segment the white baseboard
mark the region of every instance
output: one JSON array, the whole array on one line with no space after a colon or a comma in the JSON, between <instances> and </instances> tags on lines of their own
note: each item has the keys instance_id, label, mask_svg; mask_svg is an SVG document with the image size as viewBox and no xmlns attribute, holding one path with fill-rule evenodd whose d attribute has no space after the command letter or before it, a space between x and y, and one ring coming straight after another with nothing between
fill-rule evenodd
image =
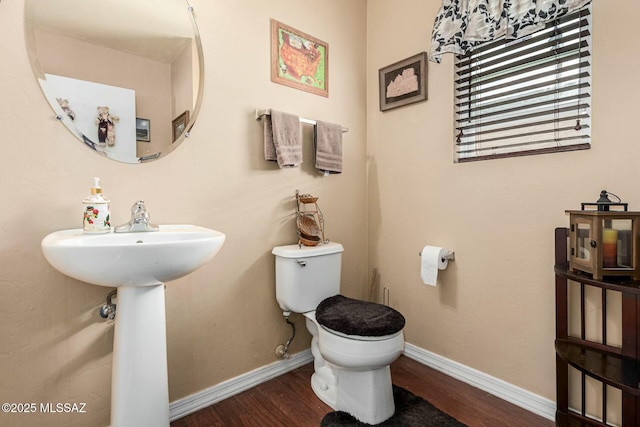
<instances>
[{"instance_id":1,"label":"white baseboard","mask_svg":"<svg viewBox=\"0 0 640 427\"><path fill-rule=\"evenodd\" d=\"M555 420L556 403L550 400L494 377L411 344L405 343L404 355L423 364L502 399L550 420Z\"/></svg>"},{"instance_id":2,"label":"white baseboard","mask_svg":"<svg viewBox=\"0 0 640 427\"><path fill-rule=\"evenodd\" d=\"M404 355L425 365L516 405L550 420L555 420L556 404L550 400L494 377L406 342L405 344ZM204 390L170 403L170 420L173 421L188 415L295 369L313 361L310 349L293 355L289 359L278 361L233 378Z\"/></svg>"},{"instance_id":3,"label":"white baseboard","mask_svg":"<svg viewBox=\"0 0 640 427\"><path fill-rule=\"evenodd\" d=\"M211 387L178 400L170 403L170 420L173 421L188 415L260 384L314 361L310 349L302 352L292 355L290 359L280 360L233 378Z\"/></svg>"}]
</instances>

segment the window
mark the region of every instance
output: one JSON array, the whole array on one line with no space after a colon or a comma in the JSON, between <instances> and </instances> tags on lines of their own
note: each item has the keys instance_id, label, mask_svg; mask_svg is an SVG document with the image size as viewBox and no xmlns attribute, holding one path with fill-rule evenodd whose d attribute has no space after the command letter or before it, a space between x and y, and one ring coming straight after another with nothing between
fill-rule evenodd
<instances>
[{"instance_id":1,"label":"window","mask_svg":"<svg viewBox=\"0 0 640 427\"><path fill-rule=\"evenodd\" d=\"M492 41L482 45L466 55L457 57L455 63L455 161L462 162L590 148L591 128L591 9L587 7L549 23L541 30L521 39Z\"/></svg>"}]
</instances>

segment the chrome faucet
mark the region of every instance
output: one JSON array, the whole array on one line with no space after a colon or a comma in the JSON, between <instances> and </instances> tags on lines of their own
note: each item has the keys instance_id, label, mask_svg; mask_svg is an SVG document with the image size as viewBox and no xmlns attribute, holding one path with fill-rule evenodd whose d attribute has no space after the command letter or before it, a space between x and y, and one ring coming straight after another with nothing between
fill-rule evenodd
<instances>
[{"instance_id":1,"label":"chrome faucet","mask_svg":"<svg viewBox=\"0 0 640 427\"><path fill-rule=\"evenodd\" d=\"M129 223L114 227L114 232L121 232L125 233L132 232L141 232L158 231L160 226L149 223L150 218L143 200L139 200L134 203L131 209L132 214Z\"/></svg>"}]
</instances>

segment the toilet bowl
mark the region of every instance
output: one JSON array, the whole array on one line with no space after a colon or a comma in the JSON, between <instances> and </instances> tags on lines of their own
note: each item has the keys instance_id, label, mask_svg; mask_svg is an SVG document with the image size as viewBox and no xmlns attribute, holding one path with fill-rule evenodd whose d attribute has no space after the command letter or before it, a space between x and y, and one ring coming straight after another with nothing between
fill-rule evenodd
<instances>
[{"instance_id":1,"label":"toilet bowl","mask_svg":"<svg viewBox=\"0 0 640 427\"><path fill-rule=\"evenodd\" d=\"M314 356L314 372L311 383L314 393L325 403L335 410L347 412L359 420L369 424L378 424L391 417L395 411L390 370L389 365L399 357L404 347L404 337L402 331L387 336L375 337L362 337L337 333L318 324L315 318L315 312L304 313L307 327L312 335L311 351Z\"/></svg>"},{"instance_id":2,"label":"toilet bowl","mask_svg":"<svg viewBox=\"0 0 640 427\"><path fill-rule=\"evenodd\" d=\"M314 373L311 379L311 385L314 392L321 400L335 410L347 412L362 422L370 424L378 424L391 417L395 410L390 370L389 365L399 357L404 347L404 317L394 309L378 304L352 299L339 294L342 245L334 242L315 247L300 247L296 245L277 247L272 251L276 257L276 292L278 303L285 313L293 312L302 313L306 319L306 326L312 336L311 349L314 359Z\"/></svg>"},{"instance_id":3,"label":"toilet bowl","mask_svg":"<svg viewBox=\"0 0 640 427\"><path fill-rule=\"evenodd\" d=\"M378 337L364 337L342 334L319 325L318 330L318 342L321 354L325 360L340 367L352 369L375 369L381 366L390 364L398 358L404 348L404 337L402 331L389 335ZM308 319L316 313L306 313L304 317Z\"/></svg>"}]
</instances>

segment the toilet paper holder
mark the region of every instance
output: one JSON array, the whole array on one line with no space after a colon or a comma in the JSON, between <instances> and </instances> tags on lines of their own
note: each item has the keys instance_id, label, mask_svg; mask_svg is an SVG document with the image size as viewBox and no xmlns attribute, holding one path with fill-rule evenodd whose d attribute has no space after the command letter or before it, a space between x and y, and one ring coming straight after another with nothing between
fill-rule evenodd
<instances>
[{"instance_id":1,"label":"toilet paper holder","mask_svg":"<svg viewBox=\"0 0 640 427\"><path fill-rule=\"evenodd\" d=\"M445 260L454 261L455 261L455 252L453 251L448 251L448 253L442 257L441 261L444 262ZM419 257L420 256L422 256L422 252L418 252Z\"/></svg>"}]
</instances>

